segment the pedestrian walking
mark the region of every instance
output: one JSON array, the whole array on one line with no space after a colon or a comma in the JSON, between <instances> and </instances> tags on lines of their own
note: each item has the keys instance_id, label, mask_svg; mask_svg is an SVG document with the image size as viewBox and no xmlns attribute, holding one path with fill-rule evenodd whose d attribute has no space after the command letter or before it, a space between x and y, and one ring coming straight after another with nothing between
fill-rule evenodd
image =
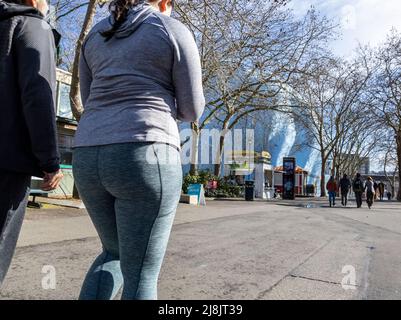
<instances>
[{"instance_id":1,"label":"pedestrian walking","mask_svg":"<svg viewBox=\"0 0 401 320\"><path fill-rule=\"evenodd\" d=\"M354 191L357 207L357 208L361 208L362 204L362 197L364 190L364 183L361 177L360 173L357 173L355 178L353 182L353 193Z\"/></svg>"},{"instance_id":2,"label":"pedestrian walking","mask_svg":"<svg viewBox=\"0 0 401 320\"><path fill-rule=\"evenodd\" d=\"M344 174L340 181L340 182L341 202L343 206L347 206L348 200L348 195L351 189L351 182L347 175L348 174Z\"/></svg>"},{"instance_id":3,"label":"pedestrian walking","mask_svg":"<svg viewBox=\"0 0 401 320\"><path fill-rule=\"evenodd\" d=\"M338 189L337 187L337 183L334 177L335 176L331 176L329 180L326 185L326 189L328 190L329 198L329 203L330 207L335 206L336 194Z\"/></svg>"},{"instance_id":4,"label":"pedestrian walking","mask_svg":"<svg viewBox=\"0 0 401 320\"><path fill-rule=\"evenodd\" d=\"M384 197L385 189L385 185L381 180L378 185L379 197L380 201L383 201Z\"/></svg>"},{"instance_id":5,"label":"pedestrian walking","mask_svg":"<svg viewBox=\"0 0 401 320\"><path fill-rule=\"evenodd\" d=\"M366 199L369 210L372 206L373 205L375 192L374 186L374 182L372 178L373 177L368 177L366 182L365 185L364 190L366 193Z\"/></svg>"},{"instance_id":6,"label":"pedestrian walking","mask_svg":"<svg viewBox=\"0 0 401 320\"><path fill-rule=\"evenodd\" d=\"M47 0L29 1L12 1L0 1L0 93L2 97L0 112L0 148L1 152L0 163L0 287L5 277L13 256L24 217L30 191L31 176L44 178L42 189L46 191L54 190L58 185L62 177L59 168L59 158L56 141L55 104L56 73L55 56L55 45L52 31L44 18L48 10Z\"/></svg>"},{"instance_id":7,"label":"pedestrian walking","mask_svg":"<svg viewBox=\"0 0 401 320\"><path fill-rule=\"evenodd\" d=\"M374 193L374 200L377 200L379 194L378 183L372 179L373 183Z\"/></svg>"},{"instance_id":8,"label":"pedestrian walking","mask_svg":"<svg viewBox=\"0 0 401 320\"><path fill-rule=\"evenodd\" d=\"M87 274L80 293L80 299L101 300L113 299L122 287L122 299L147 300L157 299L157 283L182 188L182 168L180 160L180 139L177 121L192 122L200 118L204 110L205 102L202 85L202 74L199 52L191 32L179 21L170 17L174 4L173 0L151 0L145 1L115 0L110 3L111 15L94 26L84 42L80 64L81 93L84 109L75 138L73 160L73 171L79 193L95 226L102 243L103 251L94 261Z\"/></svg>"}]
</instances>

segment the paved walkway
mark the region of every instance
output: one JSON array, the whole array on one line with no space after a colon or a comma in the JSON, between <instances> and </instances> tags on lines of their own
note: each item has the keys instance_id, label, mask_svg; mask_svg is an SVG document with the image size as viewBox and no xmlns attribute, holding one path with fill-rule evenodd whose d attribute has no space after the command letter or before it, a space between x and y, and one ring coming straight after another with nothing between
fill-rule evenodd
<instances>
[{"instance_id":1,"label":"paved walkway","mask_svg":"<svg viewBox=\"0 0 401 320\"><path fill-rule=\"evenodd\" d=\"M234 201L208 201L206 208L180 204L160 279L159 298L164 299L396 299L401 299L401 204L394 202L375 203L374 210L350 208L328 208L326 202L319 199L304 199L293 201L254 202ZM40 210L29 210L24 224L15 258L0 294L0 299L76 299L82 280L89 265L100 249L100 243L84 209L48 208ZM42 285L44 266L55 267L57 284L55 289L44 290ZM341 283L345 277L355 276L355 285L346 291Z\"/></svg>"}]
</instances>

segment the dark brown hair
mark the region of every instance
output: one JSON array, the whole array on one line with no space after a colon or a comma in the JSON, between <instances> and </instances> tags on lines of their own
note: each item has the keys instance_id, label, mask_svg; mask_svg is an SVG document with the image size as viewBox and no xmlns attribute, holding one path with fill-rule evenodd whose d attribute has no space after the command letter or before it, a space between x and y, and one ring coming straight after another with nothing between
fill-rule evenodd
<instances>
[{"instance_id":1,"label":"dark brown hair","mask_svg":"<svg viewBox=\"0 0 401 320\"><path fill-rule=\"evenodd\" d=\"M18 4L22 5L26 3L25 2L24 0L4 0L5 2Z\"/></svg>"},{"instance_id":2,"label":"dark brown hair","mask_svg":"<svg viewBox=\"0 0 401 320\"><path fill-rule=\"evenodd\" d=\"M140 4L146 2L143 0L114 0L109 4L109 9L112 14L114 18L114 22L112 28L108 30L101 33L105 38L105 42L111 39L122 24L126 21L129 10L133 7Z\"/></svg>"}]
</instances>

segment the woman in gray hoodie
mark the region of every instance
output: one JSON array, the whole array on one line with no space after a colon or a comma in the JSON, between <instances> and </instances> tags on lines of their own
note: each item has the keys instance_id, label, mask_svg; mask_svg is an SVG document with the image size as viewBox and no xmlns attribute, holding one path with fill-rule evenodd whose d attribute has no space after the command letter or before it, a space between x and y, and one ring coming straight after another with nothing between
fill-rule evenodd
<instances>
[{"instance_id":1,"label":"woman in gray hoodie","mask_svg":"<svg viewBox=\"0 0 401 320\"><path fill-rule=\"evenodd\" d=\"M84 109L75 139L73 167L77 188L101 239L103 251L96 259L88 272L81 291L80 299L113 299L122 286L122 299L157 299L157 282L179 199L182 185L182 169L180 159L180 143L177 120L189 122L199 119L203 112L205 103L203 92L201 66L198 50L192 34L182 23L170 17L173 7L173 0L150 0L146 1L116 0L110 4L111 15L93 28L84 42L80 67L81 93Z\"/></svg>"},{"instance_id":2,"label":"woman in gray hoodie","mask_svg":"<svg viewBox=\"0 0 401 320\"><path fill-rule=\"evenodd\" d=\"M368 207L370 210L372 206L374 201L375 196L375 192L374 183L373 179L369 176L365 184L366 199L368 206Z\"/></svg>"}]
</instances>

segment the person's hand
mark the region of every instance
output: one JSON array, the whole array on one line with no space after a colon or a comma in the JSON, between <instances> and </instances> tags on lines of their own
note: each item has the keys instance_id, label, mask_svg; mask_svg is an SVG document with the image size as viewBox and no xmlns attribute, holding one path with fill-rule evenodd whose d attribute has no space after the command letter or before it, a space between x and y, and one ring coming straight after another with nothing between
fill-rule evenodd
<instances>
[{"instance_id":1,"label":"person's hand","mask_svg":"<svg viewBox=\"0 0 401 320\"><path fill-rule=\"evenodd\" d=\"M51 173L46 173L45 171L45 175L43 179L42 187L41 189L45 191L50 191L55 190L58 186L63 177L63 175L61 171L59 169L59 171Z\"/></svg>"}]
</instances>

